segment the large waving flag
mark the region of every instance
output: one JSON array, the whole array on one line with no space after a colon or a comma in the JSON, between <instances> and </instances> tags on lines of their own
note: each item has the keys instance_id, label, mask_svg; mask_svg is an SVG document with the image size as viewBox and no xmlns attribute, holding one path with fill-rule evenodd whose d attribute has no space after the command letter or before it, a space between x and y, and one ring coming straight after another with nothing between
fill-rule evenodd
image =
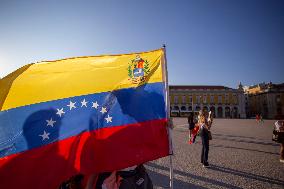
<instances>
[{"instance_id":1,"label":"large waving flag","mask_svg":"<svg viewBox=\"0 0 284 189\"><path fill-rule=\"evenodd\" d=\"M169 155L169 142L167 128L168 116L167 118L166 97L165 55L163 49L153 51L130 54L73 58L26 65L0 80L0 188L58 188L59 184L74 175L79 174L87 175L100 172L117 170Z\"/></svg>"}]
</instances>

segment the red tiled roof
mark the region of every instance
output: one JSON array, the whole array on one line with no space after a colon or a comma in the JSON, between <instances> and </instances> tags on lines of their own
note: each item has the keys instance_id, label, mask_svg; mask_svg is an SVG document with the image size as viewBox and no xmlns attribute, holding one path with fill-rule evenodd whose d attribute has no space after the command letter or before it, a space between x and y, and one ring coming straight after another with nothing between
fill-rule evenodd
<instances>
[{"instance_id":1,"label":"red tiled roof","mask_svg":"<svg viewBox=\"0 0 284 189\"><path fill-rule=\"evenodd\" d=\"M188 90L196 89L198 90L202 89L204 90L209 89L213 90L211 89L216 89L220 90L225 89L231 89L231 88L223 86L219 86L205 85L172 85L168 87L171 89L190 89Z\"/></svg>"}]
</instances>

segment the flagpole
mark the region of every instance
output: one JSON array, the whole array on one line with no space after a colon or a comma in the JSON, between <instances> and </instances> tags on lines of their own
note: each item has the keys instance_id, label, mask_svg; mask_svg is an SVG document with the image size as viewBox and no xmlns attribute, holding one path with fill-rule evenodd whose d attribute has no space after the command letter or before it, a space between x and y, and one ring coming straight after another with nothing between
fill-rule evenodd
<instances>
[{"instance_id":1,"label":"flagpole","mask_svg":"<svg viewBox=\"0 0 284 189\"><path fill-rule=\"evenodd\" d=\"M173 189L173 166L172 159L173 153L172 136L172 121L170 117L170 106L169 93L168 76L167 64L166 51L166 46L167 45L163 44L164 58L164 78L166 90L166 100L167 116L167 120L169 120L171 125L166 128L168 128L169 140L169 149L170 157L169 155L170 161L170 189ZM169 122L168 123L169 125Z\"/></svg>"}]
</instances>

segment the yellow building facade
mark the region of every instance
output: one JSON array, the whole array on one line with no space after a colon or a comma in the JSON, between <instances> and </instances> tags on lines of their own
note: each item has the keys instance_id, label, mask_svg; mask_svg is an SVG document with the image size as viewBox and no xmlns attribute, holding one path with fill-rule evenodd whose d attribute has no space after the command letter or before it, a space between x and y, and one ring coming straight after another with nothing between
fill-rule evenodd
<instances>
[{"instance_id":1,"label":"yellow building facade","mask_svg":"<svg viewBox=\"0 0 284 189\"><path fill-rule=\"evenodd\" d=\"M191 86L189 85L185 86L173 85L169 87L170 89L170 98L171 116L187 116L191 112L199 113L199 110L210 111L213 113L214 117L223 118L246 118L245 109L245 103L244 94L242 89L234 89L223 86Z\"/></svg>"}]
</instances>

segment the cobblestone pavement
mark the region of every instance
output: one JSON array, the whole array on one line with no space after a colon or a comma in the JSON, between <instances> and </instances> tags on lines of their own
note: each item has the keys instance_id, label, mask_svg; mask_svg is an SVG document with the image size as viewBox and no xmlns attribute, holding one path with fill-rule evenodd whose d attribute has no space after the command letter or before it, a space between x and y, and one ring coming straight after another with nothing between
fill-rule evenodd
<instances>
[{"instance_id":1,"label":"cobblestone pavement","mask_svg":"<svg viewBox=\"0 0 284 189\"><path fill-rule=\"evenodd\" d=\"M211 129L213 138L210 142L209 159L210 168L203 168L200 162L201 144L199 136L196 143L191 145L187 143L188 137L188 130L185 118L175 118L174 123L175 127L173 131L174 153L173 159L174 175L174 189L184 189L195 188L199 189L208 188L232 188L236 189L245 188L263 188L268 189L273 188L284 189L284 164L279 162L279 152L280 148L279 144L273 142L271 139L274 121L270 120L264 120L264 123L258 123L254 120L222 119L215 119ZM152 179L154 184L154 188L169 188L169 157L165 157L154 161L148 162L146 166Z\"/></svg>"}]
</instances>

